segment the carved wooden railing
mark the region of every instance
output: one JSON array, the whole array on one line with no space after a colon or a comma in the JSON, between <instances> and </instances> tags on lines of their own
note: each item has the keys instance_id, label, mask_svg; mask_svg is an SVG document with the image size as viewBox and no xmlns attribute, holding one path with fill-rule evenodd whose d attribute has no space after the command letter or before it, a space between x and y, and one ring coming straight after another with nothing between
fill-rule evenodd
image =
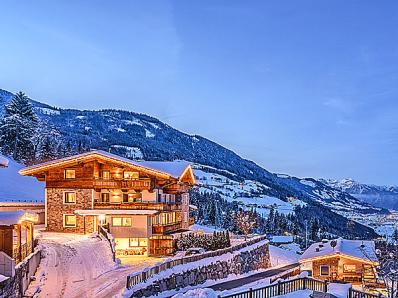
<instances>
[{"instance_id":1,"label":"carved wooden railing","mask_svg":"<svg viewBox=\"0 0 398 298\"><path fill-rule=\"evenodd\" d=\"M119 203L115 203L103 202L95 201L94 204L94 209L115 209L120 210L118 209L135 210L147 210L172 211L178 211L182 208L181 204L158 203L149 201L145 202L139 202Z\"/></svg>"},{"instance_id":2,"label":"carved wooden railing","mask_svg":"<svg viewBox=\"0 0 398 298\"><path fill-rule=\"evenodd\" d=\"M85 178L80 178L78 179L69 179L51 180L47 180L46 183L47 187L60 187L71 188L75 187L86 188L117 188L124 189L122 188L142 190L146 189L150 189L151 185L151 179L123 180L107 179Z\"/></svg>"},{"instance_id":3,"label":"carved wooden railing","mask_svg":"<svg viewBox=\"0 0 398 298\"><path fill-rule=\"evenodd\" d=\"M182 222L179 222L175 223L160 225L153 225L152 228L152 233L155 234L165 234L177 231L181 229L182 227Z\"/></svg>"}]
</instances>

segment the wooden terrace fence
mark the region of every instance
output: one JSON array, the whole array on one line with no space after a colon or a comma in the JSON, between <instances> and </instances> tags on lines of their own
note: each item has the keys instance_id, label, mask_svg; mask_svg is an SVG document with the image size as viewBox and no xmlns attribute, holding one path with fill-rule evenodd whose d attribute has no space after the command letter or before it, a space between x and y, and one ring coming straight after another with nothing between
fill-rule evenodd
<instances>
[{"instance_id":1,"label":"wooden terrace fence","mask_svg":"<svg viewBox=\"0 0 398 298\"><path fill-rule=\"evenodd\" d=\"M285 295L289 293L301 290L309 290L318 292L327 293L328 283L327 281L322 281L310 278L305 277L286 281L282 281L262 288L254 289L250 289L246 291L241 292L225 296L217 296L220 298L269 298L281 295ZM380 298L384 296L372 294L359 291L350 288L348 294L348 298Z\"/></svg>"},{"instance_id":2,"label":"wooden terrace fence","mask_svg":"<svg viewBox=\"0 0 398 298\"><path fill-rule=\"evenodd\" d=\"M170 260L146 269L144 271L135 273L127 276L127 281L126 288L131 289L135 285L142 283L156 274L176 266L198 261L207 258L211 257L220 256L227 253L232 253L246 247L267 239L265 235L258 237L254 238L231 247L208 252L203 254L186 257Z\"/></svg>"}]
</instances>

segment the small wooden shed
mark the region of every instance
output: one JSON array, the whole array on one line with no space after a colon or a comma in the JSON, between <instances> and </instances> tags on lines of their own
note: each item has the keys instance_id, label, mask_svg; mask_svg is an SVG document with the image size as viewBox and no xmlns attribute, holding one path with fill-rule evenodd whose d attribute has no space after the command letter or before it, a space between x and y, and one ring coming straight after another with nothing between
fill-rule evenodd
<instances>
[{"instance_id":1,"label":"small wooden shed","mask_svg":"<svg viewBox=\"0 0 398 298\"><path fill-rule=\"evenodd\" d=\"M34 223L38 221L38 215L34 213L23 211L25 210L18 210L16 211L6 211L0 212L0 250L15 260L15 264L17 264L23 260L34 250Z\"/></svg>"}]
</instances>

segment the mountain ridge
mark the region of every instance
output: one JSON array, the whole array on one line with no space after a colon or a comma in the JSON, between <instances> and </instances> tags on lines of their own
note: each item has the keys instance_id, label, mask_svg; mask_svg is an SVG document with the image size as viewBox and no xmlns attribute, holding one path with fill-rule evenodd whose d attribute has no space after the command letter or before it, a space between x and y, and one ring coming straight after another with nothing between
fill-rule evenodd
<instances>
[{"instance_id":1,"label":"mountain ridge","mask_svg":"<svg viewBox=\"0 0 398 298\"><path fill-rule=\"evenodd\" d=\"M57 142L59 146L68 145L68 153L75 153L83 149L100 149L134 159L157 160L185 160L230 172L236 175L235 180L242 181L246 179L261 182L264 186L263 195L275 197L285 201L292 197L313 205L324 206L338 212L381 213L388 212L381 208L376 208L359 200L345 192L337 190L312 178L301 179L293 176L274 174L261 167L254 162L241 157L234 152L202 136L186 134L153 117L129 111L106 109L96 111L71 109L55 108L35 100L31 100L33 107L40 119L57 132ZM13 94L0 88L0 114Z\"/></svg>"}]
</instances>

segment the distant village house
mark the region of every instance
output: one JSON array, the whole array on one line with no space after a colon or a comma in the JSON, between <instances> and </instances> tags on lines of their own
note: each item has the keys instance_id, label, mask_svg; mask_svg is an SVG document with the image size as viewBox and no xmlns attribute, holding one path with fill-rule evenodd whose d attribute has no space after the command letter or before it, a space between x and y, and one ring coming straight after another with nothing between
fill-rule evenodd
<instances>
[{"instance_id":1,"label":"distant village house","mask_svg":"<svg viewBox=\"0 0 398 298\"><path fill-rule=\"evenodd\" d=\"M378 260L375 251L375 245L373 241L349 240L340 238L335 240L326 240L313 244L304 252L299 261L303 269L308 269L312 272L312 276L318 279L332 281L356 282L361 283L373 284L377 282L376 266L378 265Z\"/></svg>"}]
</instances>

